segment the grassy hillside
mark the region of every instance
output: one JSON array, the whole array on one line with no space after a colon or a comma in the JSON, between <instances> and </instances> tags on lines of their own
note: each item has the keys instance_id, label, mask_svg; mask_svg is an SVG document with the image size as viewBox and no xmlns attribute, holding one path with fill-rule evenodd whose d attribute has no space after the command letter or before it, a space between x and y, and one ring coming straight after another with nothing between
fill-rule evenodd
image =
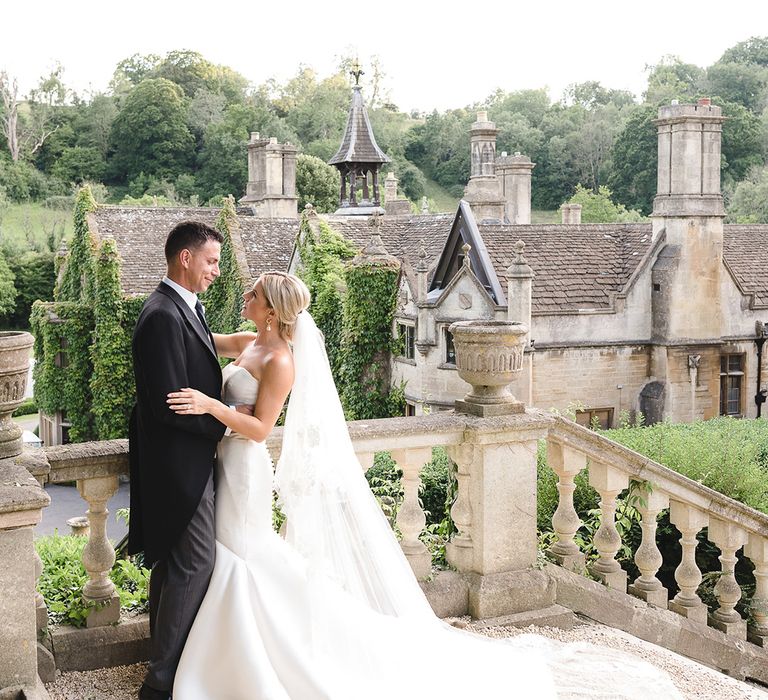
<instances>
[{"instance_id":1,"label":"grassy hillside","mask_svg":"<svg viewBox=\"0 0 768 700\"><path fill-rule=\"evenodd\" d=\"M433 180L425 178L425 193L428 199L431 213L444 212L455 212L458 206L459 199L453 196L444 188Z\"/></svg>"},{"instance_id":2,"label":"grassy hillside","mask_svg":"<svg viewBox=\"0 0 768 700\"><path fill-rule=\"evenodd\" d=\"M73 224L72 219L72 211L70 207L59 209L47 208L40 203L13 204L0 208L0 247L13 253L32 249L37 250L42 250L47 248L52 239L56 247L63 236L67 238L71 236Z\"/></svg>"}]
</instances>

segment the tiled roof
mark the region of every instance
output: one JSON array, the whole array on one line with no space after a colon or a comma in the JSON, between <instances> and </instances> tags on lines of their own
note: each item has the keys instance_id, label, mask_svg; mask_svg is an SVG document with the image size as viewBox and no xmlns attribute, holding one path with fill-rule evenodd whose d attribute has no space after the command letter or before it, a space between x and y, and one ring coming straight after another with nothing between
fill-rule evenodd
<instances>
[{"instance_id":1,"label":"tiled roof","mask_svg":"<svg viewBox=\"0 0 768 700\"><path fill-rule=\"evenodd\" d=\"M754 305L768 305L768 225L734 225L724 225L724 257L742 289L745 293L754 295Z\"/></svg>"},{"instance_id":2,"label":"tiled roof","mask_svg":"<svg viewBox=\"0 0 768 700\"><path fill-rule=\"evenodd\" d=\"M338 151L328 162L332 165L346 163L384 163L390 160L377 145L362 97L360 87L356 85L353 89L352 103L350 109L343 139Z\"/></svg>"},{"instance_id":3,"label":"tiled roof","mask_svg":"<svg viewBox=\"0 0 768 700\"><path fill-rule=\"evenodd\" d=\"M506 287L505 272L514 257L514 245L519 239L525 243L524 257L535 273L532 291L532 311L537 312L553 312L582 309L611 309L610 295L621 291L651 244L651 224L522 225L501 225L479 224L479 229L499 281Z\"/></svg>"},{"instance_id":4,"label":"tiled roof","mask_svg":"<svg viewBox=\"0 0 768 700\"><path fill-rule=\"evenodd\" d=\"M300 222L298 219L271 219L248 216L238 216L239 232L247 260L249 271L249 279L254 280L263 272L269 270L287 271L295 239L298 234Z\"/></svg>"},{"instance_id":5,"label":"tiled roof","mask_svg":"<svg viewBox=\"0 0 768 700\"><path fill-rule=\"evenodd\" d=\"M130 294L144 294L152 292L165 273L164 243L168 233L174 225L186 219L195 219L214 226L220 210L209 208L185 208L100 206L91 217L92 227L99 237L111 237L115 239L122 260L121 281L124 292ZM239 228L233 231L233 240L244 277L249 280L268 269L286 270L299 224L295 219L264 219L238 213Z\"/></svg>"},{"instance_id":6,"label":"tiled roof","mask_svg":"<svg viewBox=\"0 0 768 700\"><path fill-rule=\"evenodd\" d=\"M433 214L435 215L387 216L381 217L380 235L388 253L404 261L413 268L418 262L422 239L427 255L426 261L431 267L438 258L448 236L455 216L454 214ZM361 249L367 245L373 232L369 222L369 217L355 216L328 217L328 222L331 227Z\"/></svg>"}]
</instances>

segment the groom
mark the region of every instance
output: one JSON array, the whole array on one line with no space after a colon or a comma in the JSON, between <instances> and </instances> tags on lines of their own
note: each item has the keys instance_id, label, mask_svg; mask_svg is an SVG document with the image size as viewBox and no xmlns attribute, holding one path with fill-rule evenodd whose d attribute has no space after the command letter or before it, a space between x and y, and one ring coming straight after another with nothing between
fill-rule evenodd
<instances>
[{"instance_id":1,"label":"groom","mask_svg":"<svg viewBox=\"0 0 768 700\"><path fill-rule=\"evenodd\" d=\"M215 552L213 471L216 446L225 433L225 426L210 415L178 415L167 406L167 394L189 386L211 396L221 395L222 377L212 336L196 293L204 292L218 276L222 235L202 222L183 221L171 230L165 244L167 275L144 304L133 334L133 361L137 394L129 429L131 488L129 553L144 552L145 565L152 567L149 596L152 649L148 673L138 695L141 700L169 699L180 655L192 624L207 589L214 565Z\"/></svg>"}]
</instances>

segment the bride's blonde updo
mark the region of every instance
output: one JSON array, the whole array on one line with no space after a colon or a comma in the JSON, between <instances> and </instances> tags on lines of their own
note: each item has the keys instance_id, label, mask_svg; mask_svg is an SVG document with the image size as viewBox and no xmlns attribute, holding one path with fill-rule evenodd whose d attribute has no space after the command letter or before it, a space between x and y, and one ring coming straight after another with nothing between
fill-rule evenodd
<instances>
[{"instance_id":1,"label":"bride's blonde updo","mask_svg":"<svg viewBox=\"0 0 768 700\"><path fill-rule=\"evenodd\" d=\"M269 307L274 310L279 332L286 340L292 340L295 323L299 313L308 307L310 303L310 293L305 283L297 277L280 271L267 271L258 278L257 282L261 282L263 294Z\"/></svg>"}]
</instances>

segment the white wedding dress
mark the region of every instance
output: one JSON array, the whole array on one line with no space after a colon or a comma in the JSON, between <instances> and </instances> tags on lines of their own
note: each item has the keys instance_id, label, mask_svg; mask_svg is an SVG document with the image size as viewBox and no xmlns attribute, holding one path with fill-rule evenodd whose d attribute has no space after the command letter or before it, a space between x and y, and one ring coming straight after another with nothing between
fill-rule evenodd
<instances>
[{"instance_id":1,"label":"white wedding dress","mask_svg":"<svg viewBox=\"0 0 768 700\"><path fill-rule=\"evenodd\" d=\"M286 420L283 449L275 480L266 446L233 434L219 444L216 487L216 563L208 591L190 633L180 661L173 690L173 700L353 700L505 698L680 698L667 674L626 654L584 644L561 645L531 634L495 642L452 627L435 618L369 489L352 449L319 334L309 314L302 313L293 348L297 374ZM254 404L259 382L243 368L230 364L224 370L223 400L228 403ZM273 482L289 520L285 539L274 532L272 520Z\"/></svg>"}]
</instances>

